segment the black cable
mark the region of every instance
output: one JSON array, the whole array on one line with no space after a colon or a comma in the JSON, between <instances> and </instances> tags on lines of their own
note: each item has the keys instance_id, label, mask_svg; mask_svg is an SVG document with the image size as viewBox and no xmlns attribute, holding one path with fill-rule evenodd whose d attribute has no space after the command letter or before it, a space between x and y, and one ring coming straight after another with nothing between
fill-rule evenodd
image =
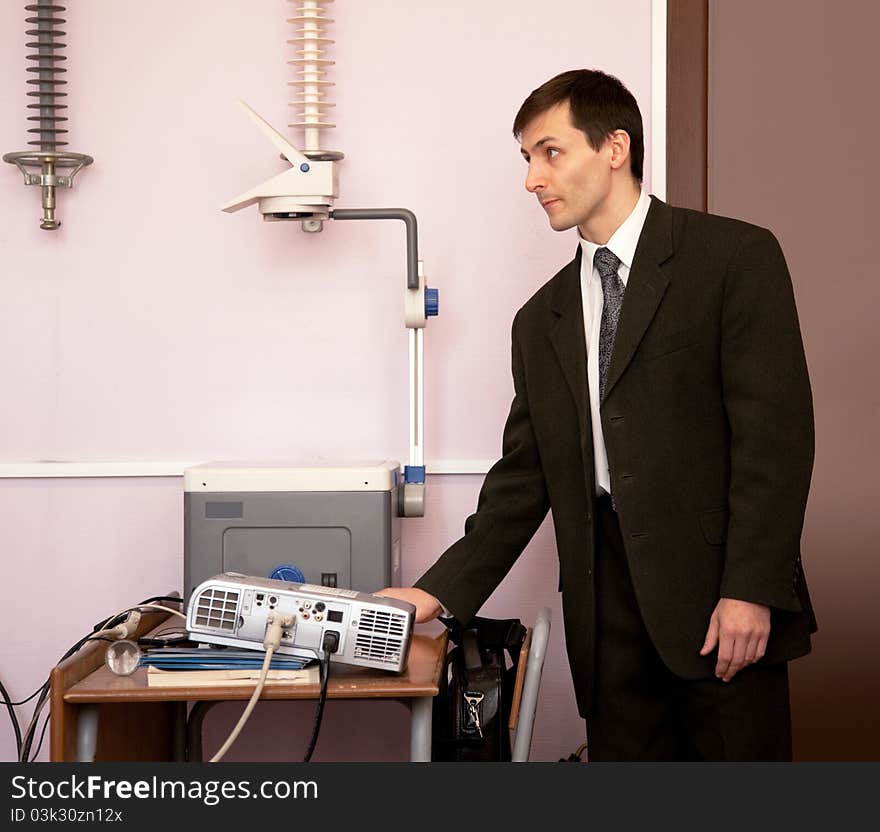
<instances>
[{"instance_id":1,"label":"black cable","mask_svg":"<svg viewBox=\"0 0 880 832\"><path fill-rule=\"evenodd\" d=\"M161 637L168 637L189 636L189 631L184 627L169 627L158 631L157 630L153 638L158 639Z\"/></svg>"},{"instance_id":2,"label":"black cable","mask_svg":"<svg viewBox=\"0 0 880 832\"><path fill-rule=\"evenodd\" d=\"M19 762L25 762L29 759L30 755L37 723L32 716L32 724L30 725L23 741L22 751L19 756ZM33 713L37 714L42 707L45 700L48 697L50 689L51 677L48 678L40 689L39 699L35 705ZM91 636L85 636L79 640L70 648L64 654L57 664L59 664L81 648L88 640L93 640ZM115 615L106 619L104 623L108 622L121 616ZM103 629L103 625L98 625L93 632Z\"/></svg>"},{"instance_id":3,"label":"black cable","mask_svg":"<svg viewBox=\"0 0 880 832\"><path fill-rule=\"evenodd\" d=\"M338 632L331 630L326 630L323 635L322 644L323 660L321 666L322 675L321 686L315 723L312 736L304 758L303 762L309 762L317 742L326 697L330 666L330 656L338 650L340 637Z\"/></svg>"},{"instance_id":4,"label":"black cable","mask_svg":"<svg viewBox=\"0 0 880 832\"><path fill-rule=\"evenodd\" d=\"M160 596L155 596L141 602L141 604L148 604L156 602L166 601L166 602L183 604L183 599L178 596L167 596L164 595Z\"/></svg>"},{"instance_id":5,"label":"black cable","mask_svg":"<svg viewBox=\"0 0 880 832\"><path fill-rule=\"evenodd\" d=\"M32 724L24 739L22 751L18 757L21 762L27 761L29 757L37 724L32 718ZM86 642L100 638L89 635L80 639L71 647L65 653L56 664L59 664L79 650ZM39 699L35 705L33 713L38 713L49 694L51 679L50 675L39 690ZM107 623L127 615L129 610L107 618L102 624L96 625L93 632L103 629Z\"/></svg>"},{"instance_id":6,"label":"black cable","mask_svg":"<svg viewBox=\"0 0 880 832\"><path fill-rule=\"evenodd\" d=\"M157 647L179 645L185 643L190 642L190 633L184 628L168 628L157 631L152 637L143 636L137 639L138 646L155 646Z\"/></svg>"},{"instance_id":7,"label":"black cable","mask_svg":"<svg viewBox=\"0 0 880 832\"><path fill-rule=\"evenodd\" d=\"M22 748L19 754L19 762L26 762L30 756L37 723L33 717L23 740ZM39 698L34 707L33 715L38 713L49 694L51 681L50 676L39 690ZM101 639L90 635L82 638L69 648L56 664L60 663L77 651L88 641ZM110 617L94 627L93 633L103 629L110 622L128 615L129 609L124 612Z\"/></svg>"},{"instance_id":8,"label":"black cable","mask_svg":"<svg viewBox=\"0 0 880 832\"><path fill-rule=\"evenodd\" d=\"M41 709L48 695L50 687L50 681L48 678L40 690L40 696L35 705L31 721L26 732L23 742L22 748L19 755L19 762L26 762L29 758L38 720L35 717Z\"/></svg>"},{"instance_id":9,"label":"black cable","mask_svg":"<svg viewBox=\"0 0 880 832\"><path fill-rule=\"evenodd\" d=\"M20 705L25 704L35 697L40 691L42 687L38 687L30 696L23 700L19 701L14 701L10 703L16 706Z\"/></svg>"},{"instance_id":10,"label":"black cable","mask_svg":"<svg viewBox=\"0 0 880 832\"><path fill-rule=\"evenodd\" d=\"M29 762L35 762L40 752L44 739L47 726L49 722L50 713L47 713L44 719L43 723L43 727L40 736L40 740L36 750L33 755Z\"/></svg>"},{"instance_id":11,"label":"black cable","mask_svg":"<svg viewBox=\"0 0 880 832\"><path fill-rule=\"evenodd\" d=\"M13 703L5 687L0 681L0 690L11 720L15 736L17 752L20 756L22 742L21 727L16 713L13 706L20 703Z\"/></svg>"},{"instance_id":12,"label":"black cable","mask_svg":"<svg viewBox=\"0 0 880 832\"><path fill-rule=\"evenodd\" d=\"M37 724L32 717L32 722L25 736L19 756L19 762L25 762L29 759ZM85 636L76 642L73 646L69 648L56 664L60 663L77 651L88 641L98 640L102 637ZM49 695L51 680L50 676L39 690L39 698L32 713L37 714L42 707L45 700ZM128 610L121 614L108 617L103 623L96 626L93 632L103 629L107 623L128 614Z\"/></svg>"},{"instance_id":13,"label":"black cable","mask_svg":"<svg viewBox=\"0 0 880 832\"><path fill-rule=\"evenodd\" d=\"M17 754L20 761L21 759L22 744L20 730L20 723L18 722L17 715L13 715L13 724L16 729L17 749ZM28 697L20 701L7 702L7 706L10 705L16 706L25 704L44 691L45 687L45 684L39 687Z\"/></svg>"},{"instance_id":14,"label":"black cable","mask_svg":"<svg viewBox=\"0 0 880 832\"><path fill-rule=\"evenodd\" d=\"M324 658L321 664L321 670L322 674L321 687L313 732L310 742L304 757L303 762L310 762L311 757L315 748L317 742L326 696L329 675L330 655L330 650L324 648Z\"/></svg>"},{"instance_id":15,"label":"black cable","mask_svg":"<svg viewBox=\"0 0 880 832\"><path fill-rule=\"evenodd\" d=\"M129 608L122 612L111 616L94 626L92 633L107 628L112 624L126 620L131 611L144 604L151 603L155 600L166 600L182 604L182 598L174 596L155 596ZM29 760L37 723L32 715L32 723L23 738L21 747L19 751L19 761L23 762ZM51 676L46 681L29 699L39 693L39 699L35 705L33 713L37 715L49 693ZM81 648L86 642L100 638L89 635L78 640L61 658L55 665L59 664Z\"/></svg>"}]
</instances>

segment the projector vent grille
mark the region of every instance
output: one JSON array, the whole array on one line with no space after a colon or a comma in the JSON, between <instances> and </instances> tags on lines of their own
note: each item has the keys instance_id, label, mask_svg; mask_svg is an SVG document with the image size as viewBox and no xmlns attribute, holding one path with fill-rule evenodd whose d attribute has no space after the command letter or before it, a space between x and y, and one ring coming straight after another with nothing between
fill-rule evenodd
<instances>
[{"instance_id":1,"label":"projector vent grille","mask_svg":"<svg viewBox=\"0 0 880 832\"><path fill-rule=\"evenodd\" d=\"M371 610L363 610L360 615L358 630L355 642L354 657L393 665L397 665L400 660L406 626L406 615L383 611Z\"/></svg>"},{"instance_id":2,"label":"projector vent grille","mask_svg":"<svg viewBox=\"0 0 880 832\"><path fill-rule=\"evenodd\" d=\"M387 611L371 610L367 609L361 612L359 630L376 634L384 634L400 638L404 637L406 618L405 614L392 613Z\"/></svg>"},{"instance_id":3,"label":"projector vent grille","mask_svg":"<svg viewBox=\"0 0 880 832\"><path fill-rule=\"evenodd\" d=\"M223 632L234 632L240 593L236 591L217 588L208 588L200 595L196 609L195 624L201 627L206 627Z\"/></svg>"}]
</instances>

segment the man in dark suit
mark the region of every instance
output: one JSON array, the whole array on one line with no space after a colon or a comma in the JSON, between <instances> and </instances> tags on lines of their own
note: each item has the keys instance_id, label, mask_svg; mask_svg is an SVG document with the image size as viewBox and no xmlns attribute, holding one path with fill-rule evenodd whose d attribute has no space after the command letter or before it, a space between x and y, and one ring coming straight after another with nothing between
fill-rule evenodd
<instances>
[{"instance_id":1,"label":"man in dark suit","mask_svg":"<svg viewBox=\"0 0 880 832\"><path fill-rule=\"evenodd\" d=\"M464 533L412 588L382 590L417 604L417 620L430 620L445 608L463 622L475 615L552 509L558 552L567 649L580 713L586 718L590 760L789 760L791 748L787 661L808 652L815 623L798 552L814 454L811 393L790 278L780 247L769 231L738 221L669 206L641 191L644 133L636 100L617 79L597 71L577 70L558 75L531 93L518 112L513 128L528 166L526 189L537 197L555 231L578 227L577 255L518 311L512 327L512 367L515 395L504 431L502 458L491 468Z\"/></svg>"}]
</instances>

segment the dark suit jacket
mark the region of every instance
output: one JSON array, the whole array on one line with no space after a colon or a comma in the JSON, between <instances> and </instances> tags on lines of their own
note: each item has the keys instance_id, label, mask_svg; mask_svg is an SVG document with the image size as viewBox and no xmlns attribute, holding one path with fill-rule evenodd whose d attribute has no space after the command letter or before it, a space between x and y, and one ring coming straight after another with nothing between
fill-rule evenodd
<instances>
[{"instance_id":1,"label":"dark suit jacket","mask_svg":"<svg viewBox=\"0 0 880 832\"><path fill-rule=\"evenodd\" d=\"M815 623L800 560L800 540L813 460L813 419L810 387L789 274L778 243L769 231L739 221L671 207L653 198L627 283L601 414L616 506L640 611L656 649L670 670L686 679L712 676L716 658L699 656L711 613L721 596L770 605L772 629L764 662L787 660L808 652ZM567 649L581 714L588 710L594 634L594 470L578 254L516 313L512 331L512 366L515 394L503 436L503 455L486 477L476 511L465 523L465 533L415 585L437 596L459 620L470 620L511 567L551 508L558 553Z\"/></svg>"}]
</instances>

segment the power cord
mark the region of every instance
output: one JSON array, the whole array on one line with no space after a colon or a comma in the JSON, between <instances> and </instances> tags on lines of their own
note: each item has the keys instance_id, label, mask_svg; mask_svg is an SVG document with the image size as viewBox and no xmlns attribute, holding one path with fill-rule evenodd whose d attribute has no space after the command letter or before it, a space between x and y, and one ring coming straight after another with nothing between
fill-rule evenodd
<instances>
[{"instance_id":1,"label":"power cord","mask_svg":"<svg viewBox=\"0 0 880 832\"><path fill-rule=\"evenodd\" d=\"M321 687L313 732L303 762L309 762L316 746L326 699L327 687L329 677L330 655L338 650L339 640L339 634L334 631L325 631L322 643L322 650L324 657L321 667Z\"/></svg>"}]
</instances>

